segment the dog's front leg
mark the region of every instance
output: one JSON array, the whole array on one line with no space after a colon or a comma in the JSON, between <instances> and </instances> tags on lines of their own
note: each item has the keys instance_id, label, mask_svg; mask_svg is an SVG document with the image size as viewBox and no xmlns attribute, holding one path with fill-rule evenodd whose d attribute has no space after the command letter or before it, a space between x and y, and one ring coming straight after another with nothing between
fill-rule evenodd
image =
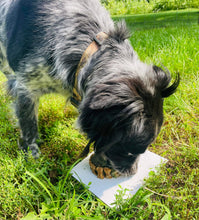
<instances>
[{"instance_id":1,"label":"dog's front leg","mask_svg":"<svg viewBox=\"0 0 199 220\"><path fill-rule=\"evenodd\" d=\"M21 129L21 138L19 141L19 146L25 153L29 150L31 151L32 155L34 158L38 158L40 154L39 148L37 143L38 135L37 115L38 99L34 99L27 95L22 93L17 96L16 105L16 114L18 118L20 127Z\"/></svg>"}]
</instances>

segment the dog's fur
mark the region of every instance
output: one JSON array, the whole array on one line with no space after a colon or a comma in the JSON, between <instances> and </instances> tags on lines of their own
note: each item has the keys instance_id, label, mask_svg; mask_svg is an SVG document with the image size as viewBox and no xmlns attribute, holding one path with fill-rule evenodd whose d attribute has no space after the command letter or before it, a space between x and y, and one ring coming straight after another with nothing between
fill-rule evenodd
<instances>
[{"instance_id":1,"label":"dog's fur","mask_svg":"<svg viewBox=\"0 0 199 220\"><path fill-rule=\"evenodd\" d=\"M78 90L82 97L79 109L80 114L78 121L80 129L87 134L88 138L94 145L96 154L103 155L113 168L126 175L136 172L139 155L145 151L147 147L155 138L159 132L163 121L163 98L167 97L175 91L179 83L179 77L169 88L170 74L158 67L141 62L127 39L129 35L124 22L114 25L108 13L100 4L98 0L24 0L0 0L0 69L8 76L8 91L16 98L16 112L21 130L20 146L25 152L29 147L34 157L38 157L39 153L37 142L39 138L37 123L37 111L40 95L54 92L64 94L68 99L72 94L76 69L83 53L93 39L96 34L102 31L108 34L109 38L105 40L100 48L87 62L80 72L78 78Z\"/></svg>"}]
</instances>

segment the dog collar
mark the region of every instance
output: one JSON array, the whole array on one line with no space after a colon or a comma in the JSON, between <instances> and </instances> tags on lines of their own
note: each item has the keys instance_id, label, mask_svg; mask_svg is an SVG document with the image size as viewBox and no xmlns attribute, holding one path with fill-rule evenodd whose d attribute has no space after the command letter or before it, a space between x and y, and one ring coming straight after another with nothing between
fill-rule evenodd
<instances>
[{"instance_id":1,"label":"dog collar","mask_svg":"<svg viewBox=\"0 0 199 220\"><path fill-rule=\"evenodd\" d=\"M104 40L108 38L108 36L106 33L102 32L101 32L96 35L91 43L84 52L82 56L78 65L77 70L75 74L75 80L73 88L73 92L72 96L70 100L73 106L78 107L82 99L82 98L79 92L78 91L78 76L81 70L85 65L90 57L96 52L98 51Z\"/></svg>"}]
</instances>

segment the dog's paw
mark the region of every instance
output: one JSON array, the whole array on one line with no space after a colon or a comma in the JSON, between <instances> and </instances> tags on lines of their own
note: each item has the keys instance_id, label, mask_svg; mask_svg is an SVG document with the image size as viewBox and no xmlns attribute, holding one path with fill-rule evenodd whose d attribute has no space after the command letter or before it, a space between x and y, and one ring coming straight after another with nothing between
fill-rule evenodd
<instances>
[{"instance_id":1,"label":"dog's paw","mask_svg":"<svg viewBox=\"0 0 199 220\"><path fill-rule=\"evenodd\" d=\"M32 155L34 159L38 159L41 153L40 152L38 145L35 143L30 145L29 146L29 150L30 150Z\"/></svg>"},{"instance_id":2,"label":"dog's paw","mask_svg":"<svg viewBox=\"0 0 199 220\"><path fill-rule=\"evenodd\" d=\"M28 153L27 155L28 151L30 151L32 156L33 156L34 159L38 159L40 155L41 154L37 143L29 144L21 138L18 140L18 144L19 148L20 149L25 153L25 157L29 156L28 155Z\"/></svg>"},{"instance_id":3,"label":"dog's paw","mask_svg":"<svg viewBox=\"0 0 199 220\"><path fill-rule=\"evenodd\" d=\"M89 160L89 164L91 169L94 175L95 174L98 178L102 179L106 178L111 179L112 177L116 177L115 178L121 175L116 171L108 167L106 167L96 166L92 161L92 156L94 155L92 155Z\"/></svg>"}]
</instances>

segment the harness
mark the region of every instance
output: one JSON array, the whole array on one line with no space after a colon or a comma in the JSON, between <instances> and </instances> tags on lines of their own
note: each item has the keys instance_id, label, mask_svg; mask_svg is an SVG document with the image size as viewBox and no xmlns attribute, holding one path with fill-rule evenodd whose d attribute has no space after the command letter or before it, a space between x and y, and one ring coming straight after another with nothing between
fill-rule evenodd
<instances>
[{"instance_id":1,"label":"harness","mask_svg":"<svg viewBox=\"0 0 199 220\"><path fill-rule=\"evenodd\" d=\"M73 93L71 99L70 97L71 104L77 108L82 100L82 98L78 90L78 77L81 70L86 64L88 60L92 55L98 51L104 40L108 38L108 36L106 33L102 32L99 32L93 39L93 40L84 52L82 56L78 65L77 70L75 74L75 80L73 88Z\"/></svg>"}]
</instances>

